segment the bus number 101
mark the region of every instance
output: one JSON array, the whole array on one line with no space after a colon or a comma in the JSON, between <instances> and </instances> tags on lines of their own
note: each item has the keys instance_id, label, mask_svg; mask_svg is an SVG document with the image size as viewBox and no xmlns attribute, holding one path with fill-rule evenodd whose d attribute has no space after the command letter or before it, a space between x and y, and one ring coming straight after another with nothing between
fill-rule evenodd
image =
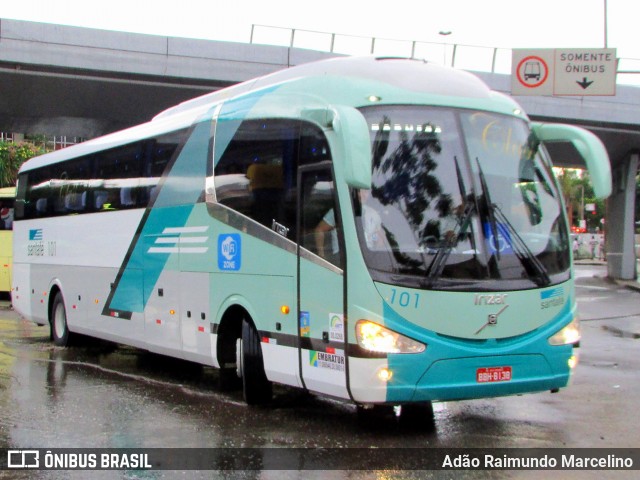
<instances>
[{"instance_id":1,"label":"bus number 101","mask_svg":"<svg viewBox=\"0 0 640 480\"><path fill-rule=\"evenodd\" d=\"M419 306L420 294L418 293L411 294L405 291L399 292L393 287L390 302L393 305L398 305L403 308L408 307L412 307L417 309Z\"/></svg>"}]
</instances>

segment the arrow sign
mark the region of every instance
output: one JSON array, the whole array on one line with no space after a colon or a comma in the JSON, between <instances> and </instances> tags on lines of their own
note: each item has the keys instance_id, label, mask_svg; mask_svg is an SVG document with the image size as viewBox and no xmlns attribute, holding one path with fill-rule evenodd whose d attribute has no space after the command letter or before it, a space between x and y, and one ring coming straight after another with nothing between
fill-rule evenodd
<instances>
[{"instance_id":1,"label":"arrow sign","mask_svg":"<svg viewBox=\"0 0 640 480\"><path fill-rule=\"evenodd\" d=\"M583 89L587 89L593 82L594 81L587 81L587 77L583 77L582 81L577 81L575 82L583 88Z\"/></svg>"},{"instance_id":2,"label":"arrow sign","mask_svg":"<svg viewBox=\"0 0 640 480\"><path fill-rule=\"evenodd\" d=\"M555 49L554 68L555 69L553 95L557 96L562 95L591 96L596 95L615 95L617 66L616 49L590 49Z\"/></svg>"}]
</instances>

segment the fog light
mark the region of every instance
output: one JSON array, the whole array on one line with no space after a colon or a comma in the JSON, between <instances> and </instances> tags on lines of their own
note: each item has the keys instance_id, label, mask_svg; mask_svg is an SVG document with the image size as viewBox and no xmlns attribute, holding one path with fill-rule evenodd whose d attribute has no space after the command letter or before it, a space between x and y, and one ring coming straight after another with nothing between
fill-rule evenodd
<instances>
[{"instance_id":1,"label":"fog light","mask_svg":"<svg viewBox=\"0 0 640 480\"><path fill-rule=\"evenodd\" d=\"M381 381L386 382L390 381L393 375L392 371L386 368L383 368L378 371L378 377Z\"/></svg>"},{"instance_id":2,"label":"fog light","mask_svg":"<svg viewBox=\"0 0 640 480\"><path fill-rule=\"evenodd\" d=\"M571 370L575 369L579 362L579 356L577 352L576 351L568 360L568 365Z\"/></svg>"}]
</instances>

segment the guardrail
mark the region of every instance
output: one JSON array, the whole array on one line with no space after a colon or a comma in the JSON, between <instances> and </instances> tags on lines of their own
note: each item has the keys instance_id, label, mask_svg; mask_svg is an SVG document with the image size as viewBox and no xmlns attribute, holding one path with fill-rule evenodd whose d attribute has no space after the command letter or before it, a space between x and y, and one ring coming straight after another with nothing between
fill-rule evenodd
<instances>
[{"instance_id":1,"label":"guardrail","mask_svg":"<svg viewBox=\"0 0 640 480\"><path fill-rule=\"evenodd\" d=\"M506 48L471 45L443 42L431 42L370 37L256 24L252 24L250 39L250 43L266 44L316 50L348 55L360 55L399 56L426 60L462 69L505 74L511 74L511 63L512 49ZM640 59L619 58L617 74L622 75L633 75L640 74Z\"/></svg>"}]
</instances>

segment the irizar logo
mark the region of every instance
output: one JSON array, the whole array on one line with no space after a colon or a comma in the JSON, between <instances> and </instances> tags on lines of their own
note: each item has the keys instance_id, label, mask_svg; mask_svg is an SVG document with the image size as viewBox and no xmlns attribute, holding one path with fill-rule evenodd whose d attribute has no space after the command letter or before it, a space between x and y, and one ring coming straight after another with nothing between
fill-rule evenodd
<instances>
[{"instance_id":1,"label":"irizar logo","mask_svg":"<svg viewBox=\"0 0 640 480\"><path fill-rule=\"evenodd\" d=\"M474 300L474 305L502 305L506 304L508 294L476 294Z\"/></svg>"},{"instance_id":2,"label":"irizar logo","mask_svg":"<svg viewBox=\"0 0 640 480\"><path fill-rule=\"evenodd\" d=\"M220 270L233 271L239 270L241 266L241 238L239 234L221 234L218 238L218 266Z\"/></svg>"}]
</instances>

